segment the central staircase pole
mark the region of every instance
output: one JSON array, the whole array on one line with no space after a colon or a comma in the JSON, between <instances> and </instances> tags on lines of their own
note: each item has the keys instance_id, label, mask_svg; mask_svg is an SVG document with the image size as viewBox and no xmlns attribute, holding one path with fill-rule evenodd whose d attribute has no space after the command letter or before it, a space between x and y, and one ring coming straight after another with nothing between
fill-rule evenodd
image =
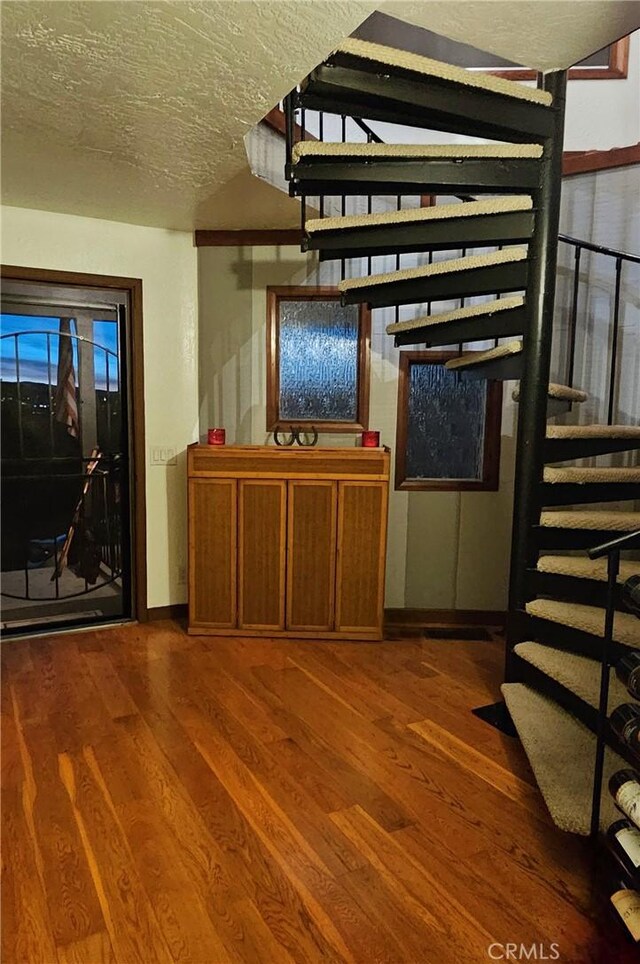
<instances>
[{"instance_id":1,"label":"central staircase pole","mask_svg":"<svg viewBox=\"0 0 640 964\"><path fill-rule=\"evenodd\" d=\"M535 198L536 219L534 233L529 246L530 268L530 285L528 295L530 314L524 340L524 370L520 386L511 559L505 677L508 682L511 677L511 656L513 645L521 640L522 613L527 599L527 569L536 564L537 552L532 537L532 527L539 523L541 506L541 486L543 470L543 448L546 434L547 398L550 370L561 188L564 123L567 71L558 71L544 74L542 88L552 94L555 117L554 132L545 140L539 183Z\"/></svg>"}]
</instances>

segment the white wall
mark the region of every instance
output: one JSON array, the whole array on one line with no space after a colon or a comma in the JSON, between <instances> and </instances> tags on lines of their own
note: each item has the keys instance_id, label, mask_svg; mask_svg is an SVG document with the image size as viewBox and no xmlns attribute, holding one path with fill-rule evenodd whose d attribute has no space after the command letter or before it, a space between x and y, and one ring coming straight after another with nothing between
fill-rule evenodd
<instances>
[{"instance_id":1,"label":"white wall","mask_svg":"<svg viewBox=\"0 0 640 964\"><path fill-rule=\"evenodd\" d=\"M569 151L590 150L605 150L637 144L640 140L640 31L635 31L630 37L628 76L623 79L599 80L570 80L567 89L566 119L564 149Z\"/></svg>"},{"instance_id":2,"label":"white wall","mask_svg":"<svg viewBox=\"0 0 640 964\"><path fill-rule=\"evenodd\" d=\"M1 228L2 262L12 265L142 278L143 285L145 416L147 459L146 495L147 517L148 606L157 607L186 601L186 587L181 576L186 562L186 445L198 437L197 345L197 258L191 234L34 210L3 207ZM177 466L150 466L149 453L153 446L174 446L179 454Z\"/></svg>"}]
</instances>

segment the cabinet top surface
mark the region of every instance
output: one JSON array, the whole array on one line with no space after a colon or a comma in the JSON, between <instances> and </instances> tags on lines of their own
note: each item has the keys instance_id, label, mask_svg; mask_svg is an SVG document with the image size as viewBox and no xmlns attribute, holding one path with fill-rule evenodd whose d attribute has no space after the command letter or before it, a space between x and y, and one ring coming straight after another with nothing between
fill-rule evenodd
<instances>
[{"instance_id":1,"label":"cabinet top surface","mask_svg":"<svg viewBox=\"0 0 640 964\"><path fill-rule=\"evenodd\" d=\"M343 479L354 478L388 480L390 466L389 449L385 447L366 448L287 446L212 446L205 444L195 443L188 448L188 470L191 477L282 478L330 478Z\"/></svg>"},{"instance_id":2,"label":"cabinet top surface","mask_svg":"<svg viewBox=\"0 0 640 964\"><path fill-rule=\"evenodd\" d=\"M229 444L219 445L210 445L206 443L195 442L188 446L189 450L195 451L199 454L205 453L214 456L225 453L242 454L257 454L266 453L270 454L305 455L336 454L343 456L364 456L391 452L387 446L373 447L322 446L318 445L314 446L238 445Z\"/></svg>"}]
</instances>

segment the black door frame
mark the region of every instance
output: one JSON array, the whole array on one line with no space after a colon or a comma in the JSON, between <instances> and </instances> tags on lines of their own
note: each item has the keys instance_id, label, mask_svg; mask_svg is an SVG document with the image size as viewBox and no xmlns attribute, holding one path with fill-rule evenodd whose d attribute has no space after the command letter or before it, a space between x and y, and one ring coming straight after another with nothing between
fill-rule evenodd
<instances>
[{"instance_id":1,"label":"black door frame","mask_svg":"<svg viewBox=\"0 0 640 964\"><path fill-rule=\"evenodd\" d=\"M4 280L64 285L80 287L112 288L128 292L129 323L126 333L127 340L129 431L131 436L130 445L132 463L130 475L131 527L131 541L133 576L132 618L141 622L148 621L147 590L145 451L143 319L142 310L142 279L8 265L0 265L0 278Z\"/></svg>"}]
</instances>

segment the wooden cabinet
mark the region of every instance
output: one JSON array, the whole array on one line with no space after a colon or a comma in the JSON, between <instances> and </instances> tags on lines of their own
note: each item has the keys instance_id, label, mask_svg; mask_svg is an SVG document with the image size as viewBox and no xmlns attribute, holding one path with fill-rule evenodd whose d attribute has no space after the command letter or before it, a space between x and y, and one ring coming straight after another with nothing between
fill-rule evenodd
<instances>
[{"instance_id":1,"label":"wooden cabinet","mask_svg":"<svg viewBox=\"0 0 640 964\"><path fill-rule=\"evenodd\" d=\"M195 445L189 447L189 633L372 639L382 638L389 467L388 449L229 447Z\"/></svg>"},{"instance_id":2,"label":"wooden cabinet","mask_svg":"<svg viewBox=\"0 0 640 964\"><path fill-rule=\"evenodd\" d=\"M370 525L370 520L386 515L387 492L381 482L355 481L343 481L339 483L337 540L338 556L336 577L337 593L335 623L337 631L345 633L373 631L383 622L383 601L379 588L384 579L385 556L380 531Z\"/></svg>"},{"instance_id":3,"label":"wooden cabinet","mask_svg":"<svg viewBox=\"0 0 640 964\"><path fill-rule=\"evenodd\" d=\"M229 628L236 626L237 601L237 486L235 481L226 479L191 479L189 483L189 576L190 620L195 625L212 625Z\"/></svg>"},{"instance_id":4,"label":"wooden cabinet","mask_svg":"<svg viewBox=\"0 0 640 964\"><path fill-rule=\"evenodd\" d=\"M326 632L334 629L336 545L337 483L333 481L315 481L293 480L288 482L287 584L287 630Z\"/></svg>"},{"instance_id":5,"label":"wooden cabinet","mask_svg":"<svg viewBox=\"0 0 640 964\"><path fill-rule=\"evenodd\" d=\"M287 483L283 480L240 479L238 484L238 627L245 630L283 630L285 625L284 610L286 510Z\"/></svg>"}]
</instances>

